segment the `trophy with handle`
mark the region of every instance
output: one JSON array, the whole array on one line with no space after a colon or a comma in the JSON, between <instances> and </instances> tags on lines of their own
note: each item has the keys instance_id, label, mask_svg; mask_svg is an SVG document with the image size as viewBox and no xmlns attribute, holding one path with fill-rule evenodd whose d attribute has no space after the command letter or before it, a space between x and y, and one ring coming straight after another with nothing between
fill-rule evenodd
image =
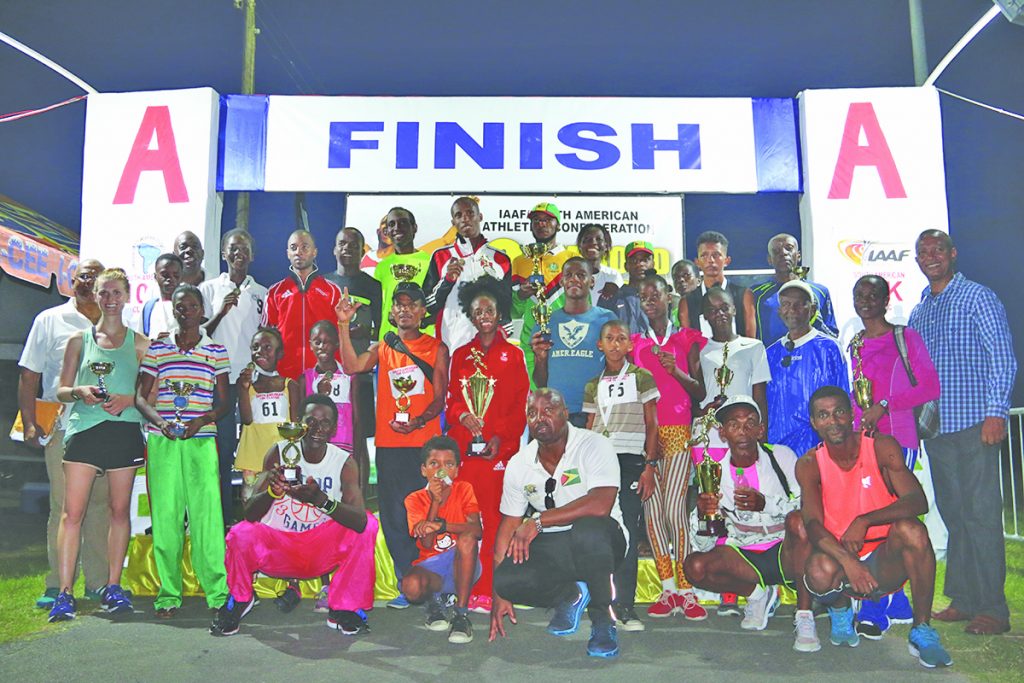
<instances>
[{"instance_id":1,"label":"trophy with handle","mask_svg":"<svg viewBox=\"0 0 1024 683\"><path fill-rule=\"evenodd\" d=\"M97 378L97 387L96 396L104 402L110 400L110 395L105 384L104 377L112 372L116 364L111 361L95 361L88 364L89 369Z\"/></svg>"},{"instance_id":2,"label":"trophy with handle","mask_svg":"<svg viewBox=\"0 0 1024 683\"><path fill-rule=\"evenodd\" d=\"M855 334L850 344L851 356L853 363L853 390L855 401L862 410L868 410L873 404L873 382L863 374L862 348L864 343L864 334L863 330Z\"/></svg>"},{"instance_id":3,"label":"trophy with handle","mask_svg":"<svg viewBox=\"0 0 1024 683\"><path fill-rule=\"evenodd\" d=\"M726 399L726 391L731 382L734 377L734 371L727 366L727 362L729 354L729 343L728 341L723 344L723 354L722 365L714 371L714 376L719 389L719 393L716 398L722 400Z\"/></svg>"},{"instance_id":4,"label":"trophy with handle","mask_svg":"<svg viewBox=\"0 0 1024 683\"><path fill-rule=\"evenodd\" d=\"M189 404L189 396L195 391L196 387L194 383L181 380L166 380L166 387L174 394L173 403L175 410L175 416L171 423L171 433L178 438L183 438L186 432L186 427L182 417Z\"/></svg>"},{"instance_id":5,"label":"trophy with handle","mask_svg":"<svg viewBox=\"0 0 1024 683\"><path fill-rule=\"evenodd\" d=\"M301 482L298 464L301 454L298 442L308 433L308 425L303 422L289 422L282 423L277 426L278 434L288 442L281 451L281 460L283 467L283 475L287 483L294 486Z\"/></svg>"},{"instance_id":6,"label":"trophy with handle","mask_svg":"<svg viewBox=\"0 0 1024 683\"><path fill-rule=\"evenodd\" d=\"M550 327L551 309L542 295L539 302L533 306L532 311L534 319L537 323L543 341L551 341L551 332Z\"/></svg>"},{"instance_id":7,"label":"trophy with handle","mask_svg":"<svg viewBox=\"0 0 1024 683\"><path fill-rule=\"evenodd\" d=\"M461 384L461 391L469 412L482 423L495 393L496 379L482 374L486 367L483 361L483 355L479 349L472 349L471 355L475 370L473 374L460 380ZM481 434L472 438L467 455L478 455L486 449L486 443Z\"/></svg>"},{"instance_id":8,"label":"trophy with handle","mask_svg":"<svg viewBox=\"0 0 1024 683\"><path fill-rule=\"evenodd\" d=\"M409 412L411 405L411 400L407 393L415 388L417 383L415 378L405 375L392 378L392 386L399 392L399 396L395 399L397 411L394 416L394 421L398 423L410 423L410 418Z\"/></svg>"},{"instance_id":9,"label":"trophy with handle","mask_svg":"<svg viewBox=\"0 0 1024 683\"><path fill-rule=\"evenodd\" d=\"M543 258L548 251L548 244L540 242L526 245L523 249L524 254L532 260L533 269L526 281L536 287L538 291L543 291L545 284L545 278L542 271Z\"/></svg>"},{"instance_id":10,"label":"trophy with handle","mask_svg":"<svg viewBox=\"0 0 1024 683\"><path fill-rule=\"evenodd\" d=\"M722 465L710 457L707 445L705 445L705 454L703 460L696 465L695 475L701 492L717 496L721 491ZM719 538L725 537L727 533L724 518L718 510L714 514L701 516L701 525L697 532L698 536L711 536Z\"/></svg>"}]
</instances>

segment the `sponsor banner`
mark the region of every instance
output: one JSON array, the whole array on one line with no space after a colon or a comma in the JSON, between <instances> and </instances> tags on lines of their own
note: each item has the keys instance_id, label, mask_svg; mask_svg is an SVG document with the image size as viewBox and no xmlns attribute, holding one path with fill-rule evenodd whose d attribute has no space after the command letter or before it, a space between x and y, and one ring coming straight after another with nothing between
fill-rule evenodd
<instances>
[{"instance_id":1,"label":"sponsor banner","mask_svg":"<svg viewBox=\"0 0 1024 683\"><path fill-rule=\"evenodd\" d=\"M758 191L758 146L755 142L754 107L749 98L344 97L270 96L265 129L251 121L257 106L244 115L238 102L228 117L224 166L235 179L259 180L261 171L242 172L234 157L265 164L264 187L230 187L225 176L223 189L260 189L268 191L403 192L455 192L486 188L490 192L525 193L705 192L750 193ZM792 107L758 107L759 116L780 118L783 127L762 126L765 149L796 149L794 144L779 144L779 135L793 143ZM773 181L772 189L800 189L795 164L790 164L786 182ZM232 133L235 123L254 132L248 137ZM786 160L768 156L765 163L786 166ZM265 134L265 157L258 148Z\"/></svg>"},{"instance_id":2,"label":"sponsor banner","mask_svg":"<svg viewBox=\"0 0 1024 683\"><path fill-rule=\"evenodd\" d=\"M71 296L73 292L72 281L78 265L78 257L4 227L0 225L0 267L8 275L46 288L50 287L51 279L55 277L58 290L63 296Z\"/></svg>"},{"instance_id":3,"label":"sponsor banner","mask_svg":"<svg viewBox=\"0 0 1024 683\"><path fill-rule=\"evenodd\" d=\"M932 228L948 231L939 93L933 88L879 88L805 91L799 97L805 193L800 202L804 255L811 255L811 278L830 287L843 346L862 326L853 309L852 288L858 278L868 273L883 276L890 285L889 321L905 322L927 283L916 265L914 243L921 230Z\"/></svg>"},{"instance_id":4,"label":"sponsor banner","mask_svg":"<svg viewBox=\"0 0 1024 683\"><path fill-rule=\"evenodd\" d=\"M557 205L562 216L561 232L556 242L564 246L575 245L580 227L597 222L609 228L614 246L608 264L624 272L624 246L634 240L647 240L655 246L655 269L662 274L668 274L672 263L683 254L683 201L680 195L649 197L640 196L564 197L551 198L541 195L476 195L484 221L482 230L493 244L513 258L521 253L520 245L534 242L527 215L531 208L541 202L551 201ZM365 236L369 249L363 261L363 268L371 271L378 261L393 252L380 228L383 219L390 208L400 206L414 213L418 227L416 246L422 251L431 251L454 242L457 234L451 223L450 209L457 195L356 195L347 197L345 225L359 228Z\"/></svg>"},{"instance_id":5,"label":"sponsor banner","mask_svg":"<svg viewBox=\"0 0 1024 683\"><path fill-rule=\"evenodd\" d=\"M163 252L171 250L175 236L188 229L200 237L206 250L204 266L207 273L218 273L221 201L215 190L219 104L219 94L208 88L169 91L97 94L88 98L84 152L81 248L82 258L98 258L107 267L123 267L132 279L132 314L157 293L152 281L154 260Z\"/></svg>"}]
</instances>

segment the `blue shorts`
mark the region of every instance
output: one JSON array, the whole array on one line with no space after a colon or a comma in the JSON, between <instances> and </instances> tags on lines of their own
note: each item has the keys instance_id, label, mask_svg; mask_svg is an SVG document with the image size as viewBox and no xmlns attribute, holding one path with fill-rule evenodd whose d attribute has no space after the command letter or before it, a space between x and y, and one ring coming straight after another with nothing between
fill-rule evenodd
<instances>
[{"instance_id":1,"label":"blue shorts","mask_svg":"<svg viewBox=\"0 0 1024 683\"><path fill-rule=\"evenodd\" d=\"M430 557L413 566L418 567L440 576L442 581L441 593L456 593L455 580L455 562L457 555L456 549L453 547L446 551ZM476 583L482 572L482 565L478 556L471 585Z\"/></svg>"}]
</instances>

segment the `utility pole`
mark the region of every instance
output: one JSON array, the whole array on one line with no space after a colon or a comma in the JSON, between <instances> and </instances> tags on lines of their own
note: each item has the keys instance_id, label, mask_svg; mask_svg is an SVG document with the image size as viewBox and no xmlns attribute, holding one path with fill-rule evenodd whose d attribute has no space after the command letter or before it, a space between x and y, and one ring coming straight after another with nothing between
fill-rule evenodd
<instances>
[{"instance_id":1,"label":"utility pole","mask_svg":"<svg viewBox=\"0 0 1024 683\"><path fill-rule=\"evenodd\" d=\"M256 40L259 30L256 26L256 0L234 0L236 9L243 9L244 4L245 19L241 94L249 95L254 94ZM237 197L236 216L236 228L248 230L250 211L250 196L248 192L240 192Z\"/></svg>"},{"instance_id":2,"label":"utility pole","mask_svg":"<svg viewBox=\"0 0 1024 683\"><path fill-rule=\"evenodd\" d=\"M923 85L929 74L927 59L923 14L921 0L908 0L915 84L919 86Z\"/></svg>"}]
</instances>

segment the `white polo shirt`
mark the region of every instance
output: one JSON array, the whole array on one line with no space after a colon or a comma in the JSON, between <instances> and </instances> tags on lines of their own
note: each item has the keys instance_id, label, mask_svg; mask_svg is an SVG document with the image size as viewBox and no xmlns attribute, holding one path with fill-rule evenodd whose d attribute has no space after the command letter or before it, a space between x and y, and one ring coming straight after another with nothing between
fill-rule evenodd
<instances>
[{"instance_id":1,"label":"white polo shirt","mask_svg":"<svg viewBox=\"0 0 1024 683\"><path fill-rule=\"evenodd\" d=\"M225 346L228 352L231 368L229 379L234 384L240 373L251 360L251 340L258 328L266 322L268 289L255 281L251 275L247 275L238 288L241 292L238 304L229 311L220 322L211 337L216 342ZM220 310L224 300L236 287L226 272L217 277L206 280L199 287L204 299L204 310L206 318L210 320Z\"/></svg>"},{"instance_id":2,"label":"white polo shirt","mask_svg":"<svg viewBox=\"0 0 1024 683\"><path fill-rule=\"evenodd\" d=\"M585 495L593 488L604 487L619 488L621 483L619 463L611 441L598 433L576 428L570 424L565 451L553 474L548 473L538 459L538 441L531 441L510 459L506 467L500 510L504 516L524 516L529 505L540 512L545 510L545 485L552 476L556 482L553 493L555 507L561 507ZM610 515L619 525L628 544L628 533L624 525L617 494ZM572 525L544 527L543 533L569 530Z\"/></svg>"}]
</instances>

